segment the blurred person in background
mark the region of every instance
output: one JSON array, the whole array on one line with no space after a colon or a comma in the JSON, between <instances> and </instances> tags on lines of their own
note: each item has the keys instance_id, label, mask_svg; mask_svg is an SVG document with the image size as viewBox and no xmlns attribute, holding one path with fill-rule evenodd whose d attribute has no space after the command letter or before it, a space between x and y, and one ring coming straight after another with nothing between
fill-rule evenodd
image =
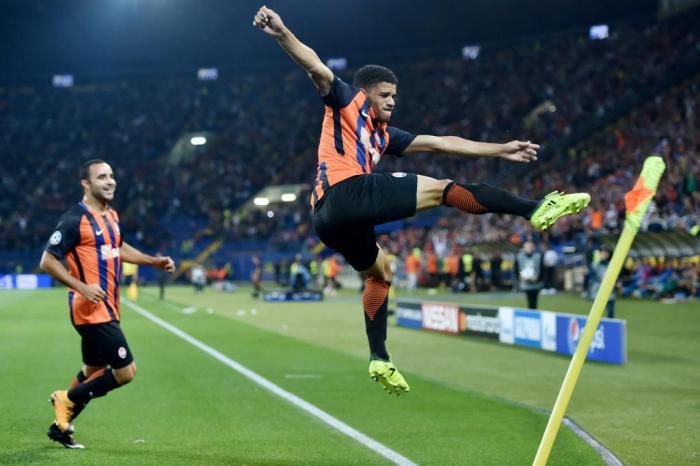
<instances>
[{"instance_id":1,"label":"blurred person in background","mask_svg":"<svg viewBox=\"0 0 700 466\"><path fill-rule=\"evenodd\" d=\"M556 286L555 282L556 278L556 269L559 259L557 252L547 244L546 244L544 248L545 249L543 261L543 274L544 288L541 293L551 295L556 294Z\"/></svg>"},{"instance_id":2,"label":"blurred person in background","mask_svg":"<svg viewBox=\"0 0 700 466\"><path fill-rule=\"evenodd\" d=\"M251 273L251 280L253 287L252 297L257 298L260 296L261 290L262 266L260 259L256 254L251 258L253 266Z\"/></svg>"},{"instance_id":3,"label":"blurred person in background","mask_svg":"<svg viewBox=\"0 0 700 466\"><path fill-rule=\"evenodd\" d=\"M526 294L528 309L537 309L539 293L543 286L543 254L536 250L535 244L531 239L524 243L522 250L518 253L515 263L515 276L518 280L518 288Z\"/></svg>"},{"instance_id":4,"label":"blurred person in background","mask_svg":"<svg viewBox=\"0 0 700 466\"><path fill-rule=\"evenodd\" d=\"M605 247L600 249L599 261L593 266L595 283L594 281L592 296L596 297L601 285L609 265L611 257L611 252L609 248ZM615 318L615 305L616 297L619 287L619 282L617 282L613 288L605 308L608 318Z\"/></svg>"},{"instance_id":5,"label":"blurred person in background","mask_svg":"<svg viewBox=\"0 0 700 466\"><path fill-rule=\"evenodd\" d=\"M191 282L194 288L195 293L202 293L206 285L207 278L206 277L206 272L203 265L196 262L192 267L190 271L190 276Z\"/></svg>"},{"instance_id":6,"label":"blurred person in background","mask_svg":"<svg viewBox=\"0 0 700 466\"><path fill-rule=\"evenodd\" d=\"M490 259L491 279L491 283L494 290L497 290L501 288L501 278L502 258L500 253L494 253Z\"/></svg>"},{"instance_id":7,"label":"blurred person in background","mask_svg":"<svg viewBox=\"0 0 700 466\"><path fill-rule=\"evenodd\" d=\"M297 254L290 265L289 273L290 279L290 286L293 291L302 291L307 289L311 279L311 275L307 267L303 264L301 255Z\"/></svg>"},{"instance_id":8,"label":"blurred person in background","mask_svg":"<svg viewBox=\"0 0 700 466\"><path fill-rule=\"evenodd\" d=\"M404 264L407 279L406 284L406 289L409 294L413 294L417 287L418 279L421 269L420 249L414 248L406 257Z\"/></svg>"}]
</instances>

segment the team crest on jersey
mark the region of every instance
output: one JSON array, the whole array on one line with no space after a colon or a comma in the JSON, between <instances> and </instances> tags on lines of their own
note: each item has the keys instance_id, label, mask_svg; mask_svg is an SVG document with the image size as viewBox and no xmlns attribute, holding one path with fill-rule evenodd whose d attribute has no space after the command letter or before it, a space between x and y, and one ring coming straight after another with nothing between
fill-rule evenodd
<instances>
[{"instance_id":1,"label":"team crest on jersey","mask_svg":"<svg viewBox=\"0 0 700 466\"><path fill-rule=\"evenodd\" d=\"M407 176L408 175L404 172L393 172L392 175L393 176L397 178L402 178Z\"/></svg>"},{"instance_id":2,"label":"team crest on jersey","mask_svg":"<svg viewBox=\"0 0 700 466\"><path fill-rule=\"evenodd\" d=\"M60 231L55 231L51 236L48 242L52 245L57 245L61 242L62 238L62 235Z\"/></svg>"}]
</instances>

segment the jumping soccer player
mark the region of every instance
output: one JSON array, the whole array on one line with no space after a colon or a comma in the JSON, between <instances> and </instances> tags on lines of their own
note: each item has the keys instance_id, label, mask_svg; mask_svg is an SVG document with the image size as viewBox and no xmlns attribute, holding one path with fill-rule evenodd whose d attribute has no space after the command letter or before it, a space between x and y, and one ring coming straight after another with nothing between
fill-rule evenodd
<instances>
[{"instance_id":1,"label":"jumping soccer player","mask_svg":"<svg viewBox=\"0 0 700 466\"><path fill-rule=\"evenodd\" d=\"M255 15L253 25L277 40L279 44L307 74L320 93L325 109L318 152L317 177L312 195L313 223L318 236L325 245L341 253L356 270L364 272L367 278L363 298L364 315L370 350L369 375L391 393L408 392L409 386L393 364L385 347L387 324L387 298L392 275L386 256L376 243L374 225L414 216L418 212L444 205L473 214L496 213L516 215L526 218L539 230L546 229L562 216L579 212L589 204L590 196L584 193L564 195L554 191L541 200L529 200L487 184L458 184L449 179L439 180L415 174L397 173L372 173L383 154L444 153L472 156L500 157L517 162L535 161L539 146L530 142L512 141L505 144L481 143L454 136L415 135L387 125L395 107L398 79L392 71L382 66L366 65L356 72L352 87L336 77L312 49L300 42L284 24L277 13L263 5Z\"/></svg>"},{"instance_id":2,"label":"jumping soccer player","mask_svg":"<svg viewBox=\"0 0 700 466\"><path fill-rule=\"evenodd\" d=\"M64 214L50 238L41 259L40 268L68 287L68 303L72 323L81 337L83 366L67 390L53 391L50 400L54 407L55 419L48 431L49 438L69 448L85 448L74 440L72 422L93 398L104 396L110 391L128 383L134 378L136 371L134 359L120 326L119 295L121 262L143 265L152 265L169 272L174 271L175 265L171 257L155 257L144 254L125 242L119 227L119 219L115 210L108 206L114 195L116 183L111 167L103 160L91 160L84 163L80 171L80 182L84 191L84 199ZM65 259L68 269L60 261Z\"/></svg>"}]
</instances>

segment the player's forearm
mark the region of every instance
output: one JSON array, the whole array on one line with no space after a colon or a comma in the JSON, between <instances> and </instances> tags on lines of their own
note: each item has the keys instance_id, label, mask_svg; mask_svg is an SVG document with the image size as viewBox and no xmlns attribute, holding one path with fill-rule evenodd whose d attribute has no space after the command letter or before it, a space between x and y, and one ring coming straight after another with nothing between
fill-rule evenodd
<instances>
[{"instance_id":1,"label":"player's forearm","mask_svg":"<svg viewBox=\"0 0 700 466\"><path fill-rule=\"evenodd\" d=\"M476 142L455 136L418 135L404 152L405 154L418 153L433 153L454 154L468 156L489 156L494 157L499 156L504 153L504 145L500 144Z\"/></svg>"},{"instance_id":2,"label":"player's forearm","mask_svg":"<svg viewBox=\"0 0 700 466\"><path fill-rule=\"evenodd\" d=\"M62 263L56 258L52 254L44 252L40 264L40 269L50 275L55 280L72 289L81 291L83 284L84 283L72 276Z\"/></svg>"},{"instance_id":3,"label":"player's forearm","mask_svg":"<svg viewBox=\"0 0 700 466\"><path fill-rule=\"evenodd\" d=\"M283 31L277 39L278 42L288 55L304 70L311 75L321 74L325 66L315 51L300 41L286 26Z\"/></svg>"},{"instance_id":4,"label":"player's forearm","mask_svg":"<svg viewBox=\"0 0 700 466\"><path fill-rule=\"evenodd\" d=\"M145 265L152 266L156 264L157 260L154 256L151 256L142 252L125 242L124 242L120 249L120 255L122 260L129 263L139 265Z\"/></svg>"},{"instance_id":5,"label":"player's forearm","mask_svg":"<svg viewBox=\"0 0 700 466\"><path fill-rule=\"evenodd\" d=\"M470 140L455 136L442 136L440 139L440 148L437 152L470 156L496 157L504 153L504 148L503 144L479 142Z\"/></svg>"}]
</instances>

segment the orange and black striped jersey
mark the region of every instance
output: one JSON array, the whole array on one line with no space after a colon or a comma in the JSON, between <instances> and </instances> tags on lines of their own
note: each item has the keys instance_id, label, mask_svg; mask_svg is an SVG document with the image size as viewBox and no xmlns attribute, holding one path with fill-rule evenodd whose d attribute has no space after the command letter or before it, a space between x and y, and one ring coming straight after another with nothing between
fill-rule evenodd
<instances>
[{"instance_id":1,"label":"orange and black striped jersey","mask_svg":"<svg viewBox=\"0 0 700 466\"><path fill-rule=\"evenodd\" d=\"M385 123L375 124L374 114L364 90L354 88L335 76L329 94L322 97L325 107L318 153L317 175L311 201L313 207L330 186L351 177L371 173L383 154L387 153L401 155L405 149L414 139L415 135L394 127L390 127Z\"/></svg>"},{"instance_id":2,"label":"orange and black striped jersey","mask_svg":"<svg viewBox=\"0 0 700 466\"><path fill-rule=\"evenodd\" d=\"M124 241L119 226L119 219L116 211L110 207L103 213L95 211L81 201L61 217L55 230L49 240L45 250L61 260L65 260L72 276L87 284L98 284L106 293L105 299L95 305L75 290L69 288L68 295L70 312L73 325L94 324L120 320L119 301L119 279L121 272L120 247Z\"/></svg>"}]
</instances>

